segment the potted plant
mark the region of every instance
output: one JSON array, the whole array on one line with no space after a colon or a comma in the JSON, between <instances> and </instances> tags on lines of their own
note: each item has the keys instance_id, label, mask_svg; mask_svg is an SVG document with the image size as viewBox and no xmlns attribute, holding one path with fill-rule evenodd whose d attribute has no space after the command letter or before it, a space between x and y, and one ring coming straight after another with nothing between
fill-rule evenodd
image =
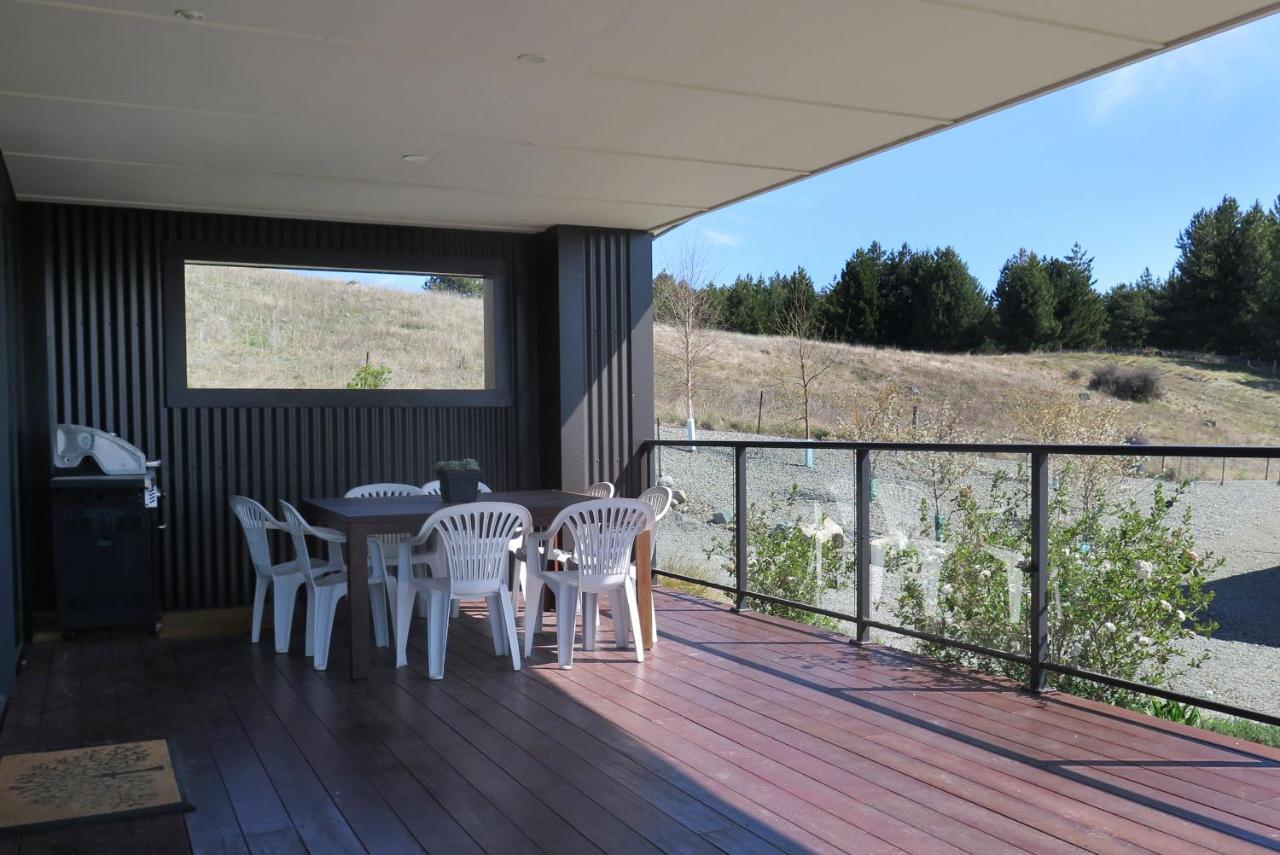
<instances>
[{"instance_id":1,"label":"potted plant","mask_svg":"<svg viewBox=\"0 0 1280 855\"><path fill-rule=\"evenodd\" d=\"M476 500L482 472L476 459L469 459L438 461L435 468L436 475L440 483L442 500L447 503L471 502Z\"/></svg>"}]
</instances>

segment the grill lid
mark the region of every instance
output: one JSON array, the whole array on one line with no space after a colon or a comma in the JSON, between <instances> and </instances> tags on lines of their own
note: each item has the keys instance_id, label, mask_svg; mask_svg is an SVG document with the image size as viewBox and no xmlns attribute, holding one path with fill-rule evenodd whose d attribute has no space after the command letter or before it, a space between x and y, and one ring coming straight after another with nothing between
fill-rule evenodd
<instances>
[{"instance_id":1,"label":"grill lid","mask_svg":"<svg viewBox=\"0 0 1280 855\"><path fill-rule=\"evenodd\" d=\"M104 475L146 475L146 458L140 449L115 435L87 426L67 424L58 424L55 431L54 452L54 467L69 469L79 467L86 457L93 460Z\"/></svg>"}]
</instances>

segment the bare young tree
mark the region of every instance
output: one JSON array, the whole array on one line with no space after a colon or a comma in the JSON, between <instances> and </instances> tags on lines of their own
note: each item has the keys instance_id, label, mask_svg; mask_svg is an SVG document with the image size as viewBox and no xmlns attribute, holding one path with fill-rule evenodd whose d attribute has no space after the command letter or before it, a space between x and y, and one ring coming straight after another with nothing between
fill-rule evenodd
<instances>
[{"instance_id":1,"label":"bare young tree","mask_svg":"<svg viewBox=\"0 0 1280 855\"><path fill-rule=\"evenodd\" d=\"M792 300L791 304L783 313L778 326L778 334L783 337L783 346L787 364L788 382L798 394L800 407L798 419L803 425L805 439L811 439L811 406L815 383L836 364L836 352L830 345L820 340L822 330L818 304L815 295L799 294Z\"/></svg>"},{"instance_id":2,"label":"bare young tree","mask_svg":"<svg viewBox=\"0 0 1280 855\"><path fill-rule=\"evenodd\" d=\"M656 321L670 328L671 335L658 337L659 346L675 365L685 404L688 439L696 440L696 425L694 407L704 369L713 357L715 344L714 307L706 287L709 280L707 251L694 239L683 246L672 272L655 283L654 304Z\"/></svg>"}]
</instances>

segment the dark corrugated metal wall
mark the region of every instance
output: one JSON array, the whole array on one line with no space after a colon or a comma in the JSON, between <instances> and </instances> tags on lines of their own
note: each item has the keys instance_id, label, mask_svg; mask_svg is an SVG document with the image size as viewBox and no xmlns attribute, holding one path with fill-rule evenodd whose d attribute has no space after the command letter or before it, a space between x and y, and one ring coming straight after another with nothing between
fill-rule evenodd
<instances>
[{"instance_id":1,"label":"dark corrugated metal wall","mask_svg":"<svg viewBox=\"0 0 1280 855\"><path fill-rule=\"evenodd\" d=\"M653 436L653 408L651 240L648 235L613 230L585 229L582 247L585 290L586 330L583 349L587 379L586 395L587 453L589 481L616 481L622 494L635 496L645 483L635 452L642 440Z\"/></svg>"},{"instance_id":2,"label":"dark corrugated metal wall","mask_svg":"<svg viewBox=\"0 0 1280 855\"><path fill-rule=\"evenodd\" d=\"M355 484L383 480L423 482L436 459L471 455L483 461L488 479L503 487L534 486L538 470L520 457L517 436L525 449L536 448L536 364L535 337L520 326L538 287L532 264L533 236L58 205L22 205L23 217L34 220L24 250L44 275L28 297L45 300L50 418L113 430L164 461L163 597L166 609L240 605L250 601L252 581L227 501L235 493L248 494L274 507L276 500L335 494ZM507 407L426 407L170 408L165 406L161 300L162 245L170 241L319 249L345 252L505 259L510 265L516 340L515 405ZM40 607L48 604L47 568L30 566ZM47 446L48 423L27 427L38 436L27 447Z\"/></svg>"},{"instance_id":3,"label":"dark corrugated metal wall","mask_svg":"<svg viewBox=\"0 0 1280 855\"><path fill-rule=\"evenodd\" d=\"M20 327L16 254L16 221L18 209L3 160L0 155L0 309L3 313L0 323L0 716L4 711L4 702L12 693L15 678L18 645L22 637L23 623L19 607L21 576L20 572L19 477L19 458L17 436L20 428L18 400L21 388Z\"/></svg>"}]
</instances>

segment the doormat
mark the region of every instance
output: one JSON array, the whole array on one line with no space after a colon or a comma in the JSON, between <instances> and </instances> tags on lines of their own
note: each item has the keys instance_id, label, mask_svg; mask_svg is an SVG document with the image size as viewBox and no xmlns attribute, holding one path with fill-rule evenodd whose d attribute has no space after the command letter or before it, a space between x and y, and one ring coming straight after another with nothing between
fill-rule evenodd
<instances>
[{"instance_id":1,"label":"doormat","mask_svg":"<svg viewBox=\"0 0 1280 855\"><path fill-rule=\"evenodd\" d=\"M110 820L194 809L183 800L172 766L166 741L154 740L48 752L8 755L0 758L0 833L60 827L75 823Z\"/></svg>"}]
</instances>

